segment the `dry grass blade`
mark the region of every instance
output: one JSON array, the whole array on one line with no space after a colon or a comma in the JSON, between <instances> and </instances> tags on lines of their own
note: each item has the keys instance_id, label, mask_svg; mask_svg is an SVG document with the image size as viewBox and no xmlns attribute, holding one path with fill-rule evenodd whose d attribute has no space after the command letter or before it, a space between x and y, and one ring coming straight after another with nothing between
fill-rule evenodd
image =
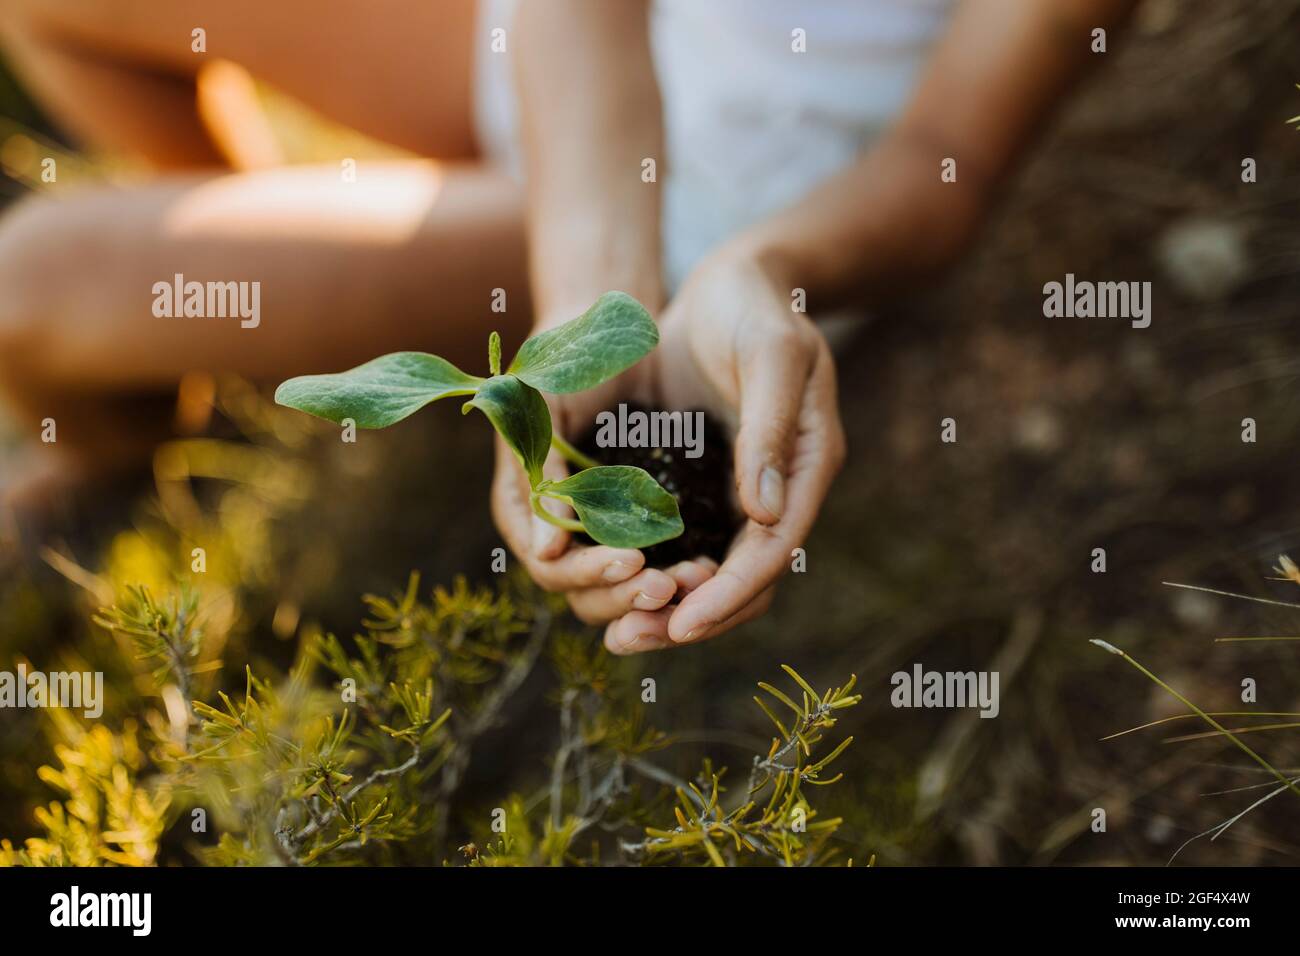
<instances>
[{"instance_id":1,"label":"dry grass blade","mask_svg":"<svg viewBox=\"0 0 1300 956\"><path fill-rule=\"evenodd\" d=\"M1170 716L1152 721L1111 734L1100 739L1104 742L1139 731L1174 721L1188 719L1199 719L1200 715L1193 713ZM1208 712L1210 716L1217 717L1300 717L1300 712Z\"/></svg>"},{"instance_id":2,"label":"dry grass blade","mask_svg":"<svg viewBox=\"0 0 1300 956\"><path fill-rule=\"evenodd\" d=\"M1284 789L1290 789L1300 798L1300 790L1295 781L1289 779L1269 763L1235 735L1220 724L1211 716L1162 680L1124 651L1100 639L1094 639L1090 642L1120 657L1157 685L1173 696L1203 719L1212 727L1224 735L1253 760L1272 774L1284 784Z\"/></svg>"}]
</instances>

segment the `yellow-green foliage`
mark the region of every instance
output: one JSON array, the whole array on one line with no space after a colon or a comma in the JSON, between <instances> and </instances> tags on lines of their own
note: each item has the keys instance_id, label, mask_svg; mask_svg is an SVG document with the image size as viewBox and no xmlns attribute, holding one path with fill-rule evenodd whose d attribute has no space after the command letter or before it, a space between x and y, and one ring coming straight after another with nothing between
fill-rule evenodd
<instances>
[{"instance_id":1,"label":"yellow-green foliage","mask_svg":"<svg viewBox=\"0 0 1300 956\"><path fill-rule=\"evenodd\" d=\"M790 716L773 717L778 733L768 750L753 757L746 786L726 786L725 771L706 759L698 773L680 777L670 735L650 724L636 689L615 675L596 634L573 623L559 597L542 594L522 576L499 576L489 588L460 580L422 593L417 576L389 597L367 596L360 633L339 637L302 622L290 582L304 567L277 550L276 522L303 505L311 483L301 458L311 439L235 383L222 390L222 411L250 437L248 442L185 441L166 446L154 461L159 495L144 519L114 538L97 575L58 555L55 565L92 596L96 629L75 651L105 671L108 708L93 729L63 710L42 711L53 752L39 774L56 799L30 811L38 832L19 848L0 842L0 864L447 865L740 864L811 865L836 861L829 842L839 820L819 818L809 796L848 741L822 744L839 711L858 702L848 686L819 693L790 670L791 694L760 685ZM293 659L287 670L264 659L272 634L274 657ZM193 548L207 552L204 573L190 566ZM523 754L502 738L526 737L535 743Z\"/></svg>"},{"instance_id":2,"label":"yellow-green foliage","mask_svg":"<svg viewBox=\"0 0 1300 956\"><path fill-rule=\"evenodd\" d=\"M777 688L760 681L759 687L793 712L793 718L783 722L757 697L753 698L779 730L766 757L756 757L741 805L727 811L721 799L723 772L714 773L707 762L698 782L676 790L679 806L674 808L678 826L671 830L647 829L648 838L640 847L649 857L689 858L701 849L714 865L722 866L737 858L723 852L733 850L738 857L748 853L770 857L791 866L827 861L826 843L843 820L836 818L821 820L803 794L804 785L828 785L839 781L840 775L823 780L821 774L853 741L849 736L824 755L813 753L824 737L822 732L836 725L835 712L859 703L860 696L851 694L856 677L843 686L819 694L790 666L783 668L799 686L803 701L798 704Z\"/></svg>"},{"instance_id":3,"label":"yellow-green foliage","mask_svg":"<svg viewBox=\"0 0 1300 956\"><path fill-rule=\"evenodd\" d=\"M136 723L128 720L117 734L102 725L87 729L65 711L51 711L52 726L59 741L53 748L58 766L43 766L37 771L41 779L59 793L60 799L35 810L35 817L46 835L27 839L22 849L15 849L9 840L0 841L0 865L69 866L92 866L107 865L144 866L156 863L159 840L165 829L169 798L166 786L142 787L138 777L147 760L138 744Z\"/></svg>"},{"instance_id":4,"label":"yellow-green foliage","mask_svg":"<svg viewBox=\"0 0 1300 956\"><path fill-rule=\"evenodd\" d=\"M29 839L21 851L5 843L0 859L9 864L148 865L160 862L160 840L171 829L188 859L220 865L461 862L476 865L827 863L835 858L826 845L840 820L819 818L806 796L807 786L827 784L826 768L852 740L821 746L839 711L858 702L849 684L819 694L789 667L800 701L767 683L758 686L793 713L783 722L764 705L778 731L766 753L754 756L748 784L732 796L709 760L693 780L680 779L649 758L672 743L608 675L609 658L591 634L566 628L554 602L515 577L496 590L459 581L421 601L416 576L392 598L369 597L365 631L347 642L328 634L305 638L298 661L282 680L260 679L245 667L242 692L186 703L177 690L193 683L192 663L203 657L197 598L180 592L164 601L137 587L96 619L129 637L138 663L156 683L156 693L137 700L152 746L141 748L134 719L115 734L103 725L87 730L64 711L51 711L59 767L41 767L40 775L62 798L35 812L46 836ZM479 737L495 726L548 644L556 681L551 700L558 710L557 743L548 778L492 807L470 807L456 800ZM198 808L208 824L191 826ZM315 678L318 666L329 673L328 683Z\"/></svg>"}]
</instances>

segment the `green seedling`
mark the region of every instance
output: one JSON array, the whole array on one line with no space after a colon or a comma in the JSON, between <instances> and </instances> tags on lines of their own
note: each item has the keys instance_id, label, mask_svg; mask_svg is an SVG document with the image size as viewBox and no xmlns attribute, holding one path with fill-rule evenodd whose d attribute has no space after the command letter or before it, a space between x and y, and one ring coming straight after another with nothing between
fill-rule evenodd
<instances>
[{"instance_id":1,"label":"green seedling","mask_svg":"<svg viewBox=\"0 0 1300 956\"><path fill-rule=\"evenodd\" d=\"M438 399L469 396L462 406L464 415L476 408L485 415L521 463L529 480L531 508L542 519L570 531L584 532L600 544L639 549L677 537L684 531L676 499L640 467L599 465L553 431L548 407L541 393L568 394L592 389L631 367L658 344L658 330L647 312L632 296L609 291L579 318L527 339L504 374L501 370L501 340L495 331L489 336L489 379L470 375L439 356L418 352L393 352L342 373L295 377L279 385L275 401L341 425L350 418L358 428L377 429L391 426ZM543 464L552 446L579 470L559 482L543 478ZM557 499L572 507L579 520L554 516L542 504L543 497Z\"/></svg>"}]
</instances>

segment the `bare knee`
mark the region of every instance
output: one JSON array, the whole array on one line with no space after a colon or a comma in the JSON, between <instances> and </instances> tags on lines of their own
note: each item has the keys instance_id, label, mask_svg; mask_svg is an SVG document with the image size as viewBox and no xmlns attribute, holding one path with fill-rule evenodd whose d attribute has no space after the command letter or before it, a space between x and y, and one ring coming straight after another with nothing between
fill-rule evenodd
<instances>
[{"instance_id":1,"label":"bare knee","mask_svg":"<svg viewBox=\"0 0 1300 956\"><path fill-rule=\"evenodd\" d=\"M0 378L10 387L16 379L27 379L39 373L40 355L48 345L49 327L41 321L42 302L58 284L56 239L49 227L55 202L38 197L32 197L19 202L0 217L0 288L5 291L0 297Z\"/></svg>"},{"instance_id":2,"label":"bare knee","mask_svg":"<svg viewBox=\"0 0 1300 956\"><path fill-rule=\"evenodd\" d=\"M0 217L0 287L6 291L0 298L0 332L8 337L18 325L21 314L26 311L21 300L26 299L30 283L26 268L30 251L36 243L46 201L38 197L28 197L16 203Z\"/></svg>"},{"instance_id":3,"label":"bare knee","mask_svg":"<svg viewBox=\"0 0 1300 956\"><path fill-rule=\"evenodd\" d=\"M142 11L135 10L136 3L120 0L60 0L56 4L45 0L0 0L0 39L11 54L16 66L23 70L29 57L35 57L38 64L50 50L62 56L73 54L114 61L120 57L122 36L138 25Z\"/></svg>"},{"instance_id":4,"label":"bare knee","mask_svg":"<svg viewBox=\"0 0 1300 956\"><path fill-rule=\"evenodd\" d=\"M0 0L0 38L9 43L28 43L40 35L46 23L42 9L41 0Z\"/></svg>"},{"instance_id":5,"label":"bare knee","mask_svg":"<svg viewBox=\"0 0 1300 956\"><path fill-rule=\"evenodd\" d=\"M30 16L33 0L0 0L0 23L7 25L13 22L25 22Z\"/></svg>"},{"instance_id":6,"label":"bare knee","mask_svg":"<svg viewBox=\"0 0 1300 956\"><path fill-rule=\"evenodd\" d=\"M55 30L66 24L75 24L84 20L93 13L105 14L109 12L102 9L110 4L101 4L99 9L84 0L74 0L70 2L51 3L46 0L0 0L0 28L13 28L36 35Z\"/></svg>"}]
</instances>

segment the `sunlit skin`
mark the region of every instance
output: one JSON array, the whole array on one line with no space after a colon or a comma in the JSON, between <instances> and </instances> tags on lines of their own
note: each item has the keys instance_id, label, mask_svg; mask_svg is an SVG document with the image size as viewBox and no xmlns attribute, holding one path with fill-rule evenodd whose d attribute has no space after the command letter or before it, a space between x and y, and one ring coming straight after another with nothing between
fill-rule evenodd
<instances>
[{"instance_id":1,"label":"sunlit skin","mask_svg":"<svg viewBox=\"0 0 1300 956\"><path fill-rule=\"evenodd\" d=\"M124 467L166 432L140 419L138 395L168 395L190 370L232 371L269 385L296 374L343 369L388 351L423 348L469 366L478 360L489 317L511 352L527 333L572 318L604 291L617 288L638 297L661 322L661 347L628 374L592 393L551 402L560 433L582 432L598 409L631 397L678 409L702 404L735 429L737 497L746 521L723 565L704 560L647 570L640 551L574 547L567 534L531 515L522 472L508 454L499 454L492 513L506 542L541 586L566 593L579 618L606 627L605 644L619 654L673 646L715 637L765 611L794 548L802 545L845 455L833 360L815 322L790 310L789 289L805 288L812 314L847 304L871 305L927 281L967 245L1000 183L1055 105L1091 61L1090 31L1118 26L1134 0L974 0L961 4L897 124L855 163L800 201L732 239L703 260L671 300L661 284L658 192L626 172L663 151L660 105L649 54L644 1L562 0L527 5L512 30L530 194L480 161L471 118L473 2L178 0L2 0L0 38L26 82L55 119L93 148L134 154L159 170L155 180L132 188L98 188L22 203L0 223L0 385L23 416L57 416L67 470ZM195 23L206 25L210 48L332 118L426 158L364 165L355 183L342 183L337 166L229 170L268 161L262 132L213 136L194 108L197 59L187 44ZM232 324L147 321L152 283L176 273L260 280L266 319L255 332ZM959 181L941 185L937 172L944 157L959 157ZM490 315L485 307L496 287L507 290L509 311ZM554 454L546 477L564 472Z\"/></svg>"}]
</instances>

